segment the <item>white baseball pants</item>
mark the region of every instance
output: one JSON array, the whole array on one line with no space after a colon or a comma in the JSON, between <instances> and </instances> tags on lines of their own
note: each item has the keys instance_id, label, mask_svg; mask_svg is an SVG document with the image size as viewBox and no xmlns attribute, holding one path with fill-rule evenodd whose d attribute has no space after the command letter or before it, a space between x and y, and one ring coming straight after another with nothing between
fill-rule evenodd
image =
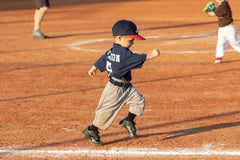
<instances>
[{"instance_id":1,"label":"white baseball pants","mask_svg":"<svg viewBox=\"0 0 240 160\"><path fill-rule=\"evenodd\" d=\"M238 52L240 52L240 42L237 37L237 34L236 27L233 23L233 25L223 27L219 27L218 32L218 37L216 51L216 57L219 58L223 58L225 54L226 50L228 46L229 43L232 47L234 49Z\"/></svg>"}]
</instances>

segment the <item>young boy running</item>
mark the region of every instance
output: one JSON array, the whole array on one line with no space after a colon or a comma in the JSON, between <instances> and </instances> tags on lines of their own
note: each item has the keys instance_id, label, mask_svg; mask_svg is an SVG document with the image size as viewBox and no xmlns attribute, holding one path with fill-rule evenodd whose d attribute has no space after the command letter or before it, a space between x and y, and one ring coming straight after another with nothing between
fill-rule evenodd
<instances>
[{"instance_id":1,"label":"young boy running","mask_svg":"<svg viewBox=\"0 0 240 160\"><path fill-rule=\"evenodd\" d=\"M137 138L135 124L134 120L136 116L140 116L143 114L145 106L145 100L144 96L139 93L133 86L130 81L132 80L131 71L132 69L141 68L143 64L146 60L151 59L160 55L160 51L154 48L150 54L140 54L134 53L129 49L133 44L135 39L140 40L146 40L138 34L138 30L135 24L128 20L120 20L116 22L112 28L112 33L114 37L115 41L112 48L99 58L96 62L88 72L89 76L95 76L98 69L102 72L106 70L108 73L109 81L106 85L101 96L98 107L97 107L94 120L92 124L85 129L84 129L82 133L84 137L89 139L93 144L98 145L103 145L103 143L100 139L98 128L106 130L111 124L116 117L119 111L125 104L129 104L129 111L128 116L119 123L122 127L126 129L128 133L131 138Z\"/></svg>"}]
</instances>

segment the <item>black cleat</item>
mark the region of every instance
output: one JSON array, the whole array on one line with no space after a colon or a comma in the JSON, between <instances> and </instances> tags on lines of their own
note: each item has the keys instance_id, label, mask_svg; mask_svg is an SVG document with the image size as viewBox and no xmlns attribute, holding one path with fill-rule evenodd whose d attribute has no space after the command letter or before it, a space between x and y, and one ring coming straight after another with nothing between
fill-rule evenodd
<instances>
[{"instance_id":1,"label":"black cleat","mask_svg":"<svg viewBox=\"0 0 240 160\"><path fill-rule=\"evenodd\" d=\"M84 137L89 139L91 143L95 144L96 145L103 145L103 143L100 139L99 133L100 132L96 131L89 130L89 125L87 128L82 131L82 134Z\"/></svg>"},{"instance_id":2,"label":"black cleat","mask_svg":"<svg viewBox=\"0 0 240 160\"><path fill-rule=\"evenodd\" d=\"M130 138L134 138L133 139L138 137L136 133L135 122L128 121L125 119L123 119L119 124L127 130L128 134L130 137Z\"/></svg>"}]
</instances>

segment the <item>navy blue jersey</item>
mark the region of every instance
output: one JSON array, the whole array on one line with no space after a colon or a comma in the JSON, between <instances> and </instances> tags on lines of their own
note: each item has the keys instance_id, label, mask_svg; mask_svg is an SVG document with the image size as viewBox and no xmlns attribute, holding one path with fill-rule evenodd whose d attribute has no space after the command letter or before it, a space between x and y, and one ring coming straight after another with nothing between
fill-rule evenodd
<instances>
[{"instance_id":1,"label":"navy blue jersey","mask_svg":"<svg viewBox=\"0 0 240 160\"><path fill-rule=\"evenodd\" d=\"M94 65L97 68L102 72L106 70L107 70L109 79L110 78L113 77L120 79L129 81L132 79L131 74L131 69L141 68L146 59L147 54L140 54L134 53L129 50L129 48L123 47L121 45L114 43L112 48L109 50L103 55L100 58Z\"/></svg>"}]
</instances>

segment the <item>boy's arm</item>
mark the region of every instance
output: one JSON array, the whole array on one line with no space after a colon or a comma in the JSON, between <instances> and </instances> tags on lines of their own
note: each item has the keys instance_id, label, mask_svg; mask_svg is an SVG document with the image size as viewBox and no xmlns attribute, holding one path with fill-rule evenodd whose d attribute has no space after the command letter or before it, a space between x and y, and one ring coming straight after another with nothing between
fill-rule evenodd
<instances>
[{"instance_id":1,"label":"boy's arm","mask_svg":"<svg viewBox=\"0 0 240 160\"><path fill-rule=\"evenodd\" d=\"M215 12L213 11L211 12L207 12L208 16L214 17L215 16L216 16Z\"/></svg>"},{"instance_id":2,"label":"boy's arm","mask_svg":"<svg viewBox=\"0 0 240 160\"><path fill-rule=\"evenodd\" d=\"M151 53L149 54L147 54L146 60L148 60L156 57L160 55L160 53L159 49L153 49Z\"/></svg>"},{"instance_id":3,"label":"boy's arm","mask_svg":"<svg viewBox=\"0 0 240 160\"><path fill-rule=\"evenodd\" d=\"M97 75L96 74L97 69L93 64L92 68L88 71L89 76L93 77Z\"/></svg>"}]
</instances>

